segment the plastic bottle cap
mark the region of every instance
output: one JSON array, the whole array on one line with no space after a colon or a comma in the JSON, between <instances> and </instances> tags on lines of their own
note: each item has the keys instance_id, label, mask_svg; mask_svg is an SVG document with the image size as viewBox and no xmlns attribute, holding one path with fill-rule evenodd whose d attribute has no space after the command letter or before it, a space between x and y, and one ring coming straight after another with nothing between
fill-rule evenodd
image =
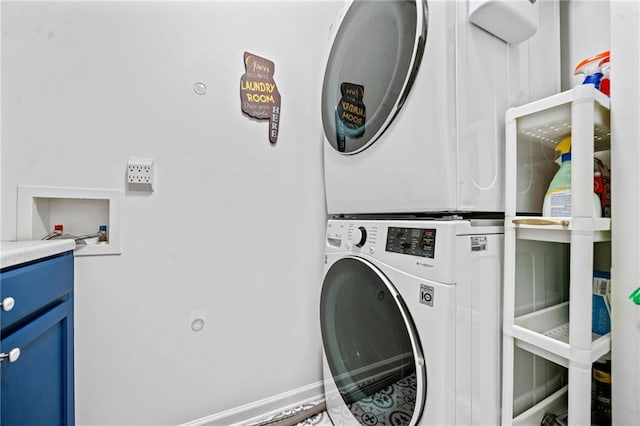
<instances>
[{"instance_id":1,"label":"plastic bottle cap","mask_svg":"<svg viewBox=\"0 0 640 426\"><path fill-rule=\"evenodd\" d=\"M54 230L56 231L60 230L58 231L63 231L63 225L61 224L57 224L55 225L54 226Z\"/></svg>"},{"instance_id":2,"label":"plastic bottle cap","mask_svg":"<svg viewBox=\"0 0 640 426\"><path fill-rule=\"evenodd\" d=\"M99 227L99 231L105 231L107 230L107 226L105 225L100 225Z\"/></svg>"},{"instance_id":3,"label":"plastic bottle cap","mask_svg":"<svg viewBox=\"0 0 640 426\"><path fill-rule=\"evenodd\" d=\"M560 152L562 154L569 153L571 150L571 145L572 139L569 135L569 137L567 137L562 140L556 145L555 150L556 151Z\"/></svg>"}]
</instances>

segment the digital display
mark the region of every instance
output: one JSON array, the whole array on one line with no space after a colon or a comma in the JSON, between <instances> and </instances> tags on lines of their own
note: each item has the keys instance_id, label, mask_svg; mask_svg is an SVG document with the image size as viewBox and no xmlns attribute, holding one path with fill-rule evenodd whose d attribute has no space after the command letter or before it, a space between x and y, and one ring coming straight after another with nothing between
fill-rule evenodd
<instances>
[{"instance_id":1,"label":"digital display","mask_svg":"<svg viewBox=\"0 0 640 426\"><path fill-rule=\"evenodd\" d=\"M388 227L386 246L386 251L391 252L434 259L436 236L436 229L430 229L408 228Z\"/></svg>"}]
</instances>

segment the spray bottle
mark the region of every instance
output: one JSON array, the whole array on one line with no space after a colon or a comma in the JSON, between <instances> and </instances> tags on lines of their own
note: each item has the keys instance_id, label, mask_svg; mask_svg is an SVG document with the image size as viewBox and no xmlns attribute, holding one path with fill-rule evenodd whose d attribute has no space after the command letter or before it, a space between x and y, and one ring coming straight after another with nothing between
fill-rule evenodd
<instances>
[{"instance_id":1,"label":"spray bottle","mask_svg":"<svg viewBox=\"0 0 640 426\"><path fill-rule=\"evenodd\" d=\"M610 51L604 51L592 57L583 60L577 65L574 71L574 75L582 75L583 79L581 84L592 84L596 89L600 89L600 83L603 76L600 64L600 61L610 56Z\"/></svg>"},{"instance_id":2,"label":"spray bottle","mask_svg":"<svg viewBox=\"0 0 640 426\"><path fill-rule=\"evenodd\" d=\"M606 95L610 97L610 57L606 56L598 65L601 69L603 75L600 81L600 91Z\"/></svg>"},{"instance_id":3,"label":"spray bottle","mask_svg":"<svg viewBox=\"0 0 640 426\"><path fill-rule=\"evenodd\" d=\"M561 166L554 176L549 186L543 201L543 216L548 217L571 217L572 198L571 183L571 137L567 137L558 143L555 150L561 153ZM599 197L593 192L593 217L601 217L602 211Z\"/></svg>"},{"instance_id":4,"label":"spray bottle","mask_svg":"<svg viewBox=\"0 0 640 426\"><path fill-rule=\"evenodd\" d=\"M571 217L571 155L570 151L571 137L567 137L557 144L555 148L561 155L561 166L554 176L545 195L543 203L543 216L550 217Z\"/></svg>"}]
</instances>

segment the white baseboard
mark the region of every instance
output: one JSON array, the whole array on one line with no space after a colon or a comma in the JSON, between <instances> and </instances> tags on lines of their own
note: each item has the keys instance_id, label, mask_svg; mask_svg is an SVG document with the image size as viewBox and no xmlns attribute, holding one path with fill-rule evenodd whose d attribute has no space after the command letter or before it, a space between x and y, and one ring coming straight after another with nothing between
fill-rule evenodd
<instances>
[{"instance_id":1,"label":"white baseboard","mask_svg":"<svg viewBox=\"0 0 640 426\"><path fill-rule=\"evenodd\" d=\"M323 382L319 381L299 388L225 411L185 423L179 426L228 426L232 425L245 426L251 425L256 423L262 419L271 417L294 407L313 402L320 402L324 400L324 391Z\"/></svg>"}]
</instances>

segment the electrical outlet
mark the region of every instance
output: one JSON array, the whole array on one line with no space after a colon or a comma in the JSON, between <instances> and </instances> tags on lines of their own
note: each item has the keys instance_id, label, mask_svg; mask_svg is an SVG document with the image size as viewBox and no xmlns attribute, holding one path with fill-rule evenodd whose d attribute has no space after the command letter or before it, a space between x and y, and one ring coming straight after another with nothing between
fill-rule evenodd
<instances>
[{"instance_id":1,"label":"electrical outlet","mask_svg":"<svg viewBox=\"0 0 640 426\"><path fill-rule=\"evenodd\" d=\"M135 159L129 159L127 166L127 182L131 190L146 191L153 191L154 187L154 173L153 160Z\"/></svg>"}]
</instances>

